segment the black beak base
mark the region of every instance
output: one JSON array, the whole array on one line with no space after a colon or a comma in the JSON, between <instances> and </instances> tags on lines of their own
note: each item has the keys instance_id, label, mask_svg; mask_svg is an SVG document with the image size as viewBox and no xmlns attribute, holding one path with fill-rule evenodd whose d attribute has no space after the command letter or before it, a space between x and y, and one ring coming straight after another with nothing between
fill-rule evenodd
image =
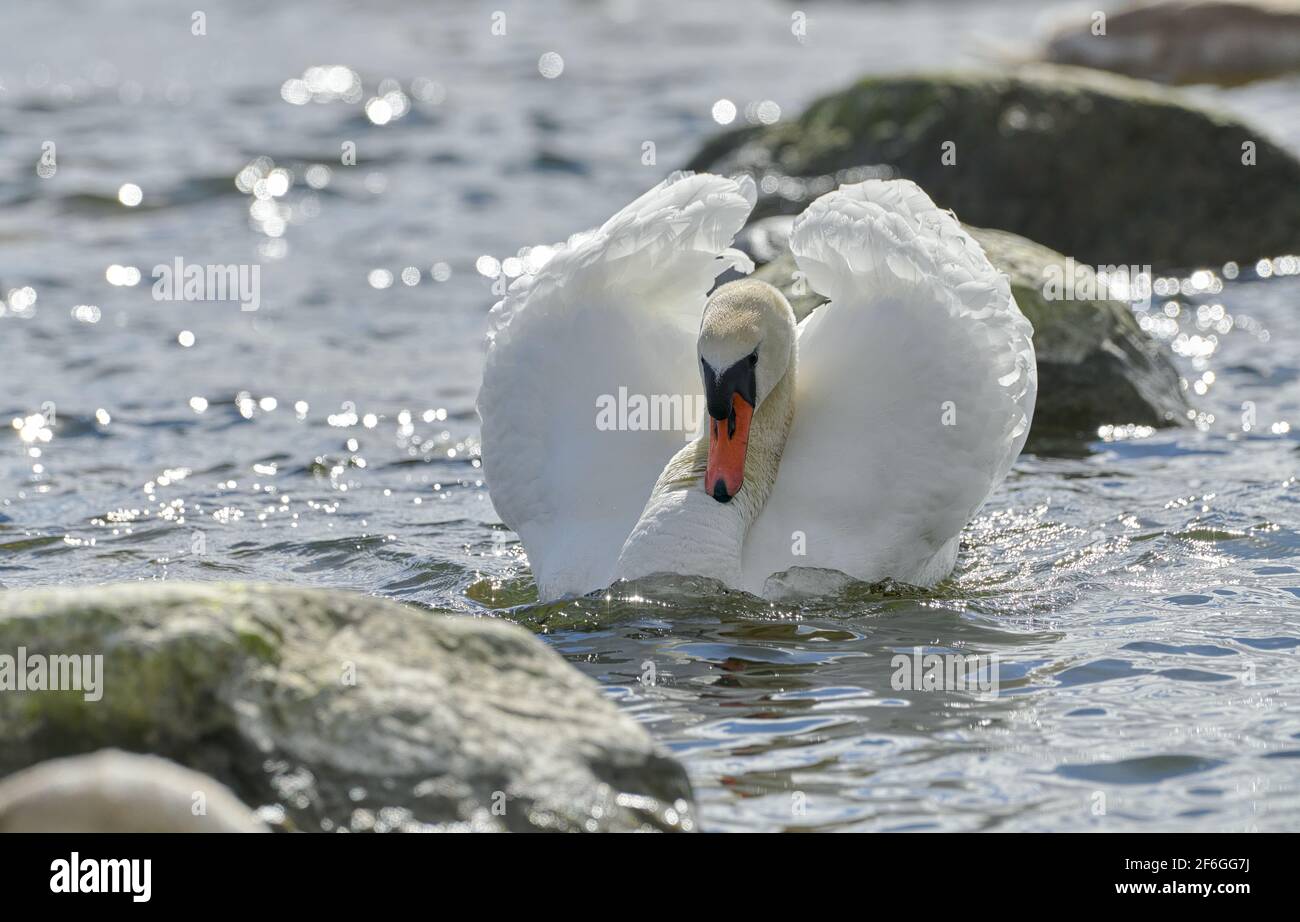
<instances>
[{"instance_id":1,"label":"black beak base","mask_svg":"<svg viewBox=\"0 0 1300 922\"><path fill-rule=\"evenodd\" d=\"M705 397L709 415L719 421L728 420L730 429L734 432L733 395L739 394L751 407L756 406L756 378L757 350L732 365L720 374L715 373L711 366L701 359L701 364Z\"/></svg>"}]
</instances>

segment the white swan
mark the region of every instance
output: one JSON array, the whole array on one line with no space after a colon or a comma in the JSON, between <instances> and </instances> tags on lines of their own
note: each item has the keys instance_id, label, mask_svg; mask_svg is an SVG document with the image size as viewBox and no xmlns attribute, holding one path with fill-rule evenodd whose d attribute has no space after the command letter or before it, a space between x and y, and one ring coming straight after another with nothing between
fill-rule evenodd
<instances>
[{"instance_id":1,"label":"white swan","mask_svg":"<svg viewBox=\"0 0 1300 922\"><path fill-rule=\"evenodd\" d=\"M1007 281L958 223L910 181L874 181L843 187L814 201L795 222L790 243L807 284L831 300L800 323L777 288L743 279L706 294L723 268L749 261L728 247L756 202L752 180L678 173L646 193L597 229L527 257L536 272L520 277L494 309L479 407L484 471L495 510L523 541L543 600L602 589L617 580L661 573L705 576L756 595L779 595L808 575L932 585L954 569L960 532L1009 470L1029 430L1037 382L1031 327L1012 299ZM689 443L664 415L680 404L708 407L707 432ZM633 409L611 429L613 395Z\"/></svg>"}]
</instances>

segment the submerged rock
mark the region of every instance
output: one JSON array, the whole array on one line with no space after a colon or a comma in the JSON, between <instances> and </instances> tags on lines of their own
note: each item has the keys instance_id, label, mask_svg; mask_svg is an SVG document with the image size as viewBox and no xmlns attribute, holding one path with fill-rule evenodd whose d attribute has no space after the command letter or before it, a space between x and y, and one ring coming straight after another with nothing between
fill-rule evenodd
<instances>
[{"instance_id":1,"label":"submerged rock","mask_svg":"<svg viewBox=\"0 0 1300 922\"><path fill-rule=\"evenodd\" d=\"M1300 7L1296 3L1262 0L1157 0L1105 13L1104 22L1095 11L1059 27L1048 40L1042 56L1052 63L1090 67L1171 84L1211 83L1235 85L1300 70Z\"/></svg>"},{"instance_id":2,"label":"submerged rock","mask_svg":"<svg viewBox=\"0 0 1300 922\"><path fill-rule=\"evenodd\" d=\"M640 725L617 709L592 682L521 627L493 619L449 617L354 593L253 585L155 583L0 593L0 654L33 656L103 655L99 697L72 690L0 692L0 776L45 760L112 747L160 755L217 778L276 824L289 829L416 830L586 830L691 829L694 824L685 769L660 751Z\"/></svg>"},{"instance_id":3,"label":"submerged rock","mask_svg":"<svg viewBox=\"0 0 1300 922\"><path fill-rule=\"evenodd\" d=\"M0 832L164 832L207 833L266 832L268 828L223 785L209 777L158 757L107 750L91 755L51 760L0 779Z\"/></svg>"},{"instance_id":4,"label":"submerged rock","mask_svg":"<svg viewBox=\"0 0 1300 922\"><path fill-rule=\"evenodd\" d=\"M900 177L916 180L941 207L952 208L965 222L1012 231L1093 265L1133 264L1169 268L1257 259L1300 250L1300 162L1253 129L1225 116L1193 107L1174 91L1111 74L1039 65L1013 75L952 75L868 78L815 102L797 120L727 132L707 143L688 166L697 170L753 173L762 194L755 217L799 213L811 199L845 182Z\"/></svg>"},{"instance_id":5,"label":"submerged rock","mask_svg":"<svg viewBox=\"0 0 1300 922\"><path fill-rule=\"evenodd\" d=\"M1065 256L1011 233L966 226L966 230L981 244L993 266L1009 274L1013 297L1034 328L1034 343L1039 377L1038 393L1028 445L1029 450L1057 450L1078 439L1096 437L1098 426L1130 424L1160 427L1186 424L1188 408L1177 372L1164 350L1139 327L1127 302L1107 298L1105 285L1098 282L1090 267L1067 263ZM826 301L796 275L793 256L787 251L753 273L784 291L800 319ZM1069 298L1058 297L1048 284L1070 272L1075 273ZM779 224L768 230L779 234Z\"/></svg>"}]
</instances>

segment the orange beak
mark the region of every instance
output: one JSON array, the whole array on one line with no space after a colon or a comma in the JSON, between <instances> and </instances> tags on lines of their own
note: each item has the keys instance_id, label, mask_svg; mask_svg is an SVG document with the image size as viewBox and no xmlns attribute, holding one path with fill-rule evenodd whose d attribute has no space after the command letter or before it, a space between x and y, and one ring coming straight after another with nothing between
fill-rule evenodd
<instances>
[{"instance_id":1,"label":"orange beak","mask_svg":"<svg viewBox=\"0 0 1300 922\"><path fill-rule=\"evenodd\" d=\"M708 460L705 477L705 490L720 502L728 502L739 490L743 482L744 467L749 430L754 408L736 392L732 397L731 415L726 419L722 420L709 416L710 436Z\"/></svg>"}]
</instances>

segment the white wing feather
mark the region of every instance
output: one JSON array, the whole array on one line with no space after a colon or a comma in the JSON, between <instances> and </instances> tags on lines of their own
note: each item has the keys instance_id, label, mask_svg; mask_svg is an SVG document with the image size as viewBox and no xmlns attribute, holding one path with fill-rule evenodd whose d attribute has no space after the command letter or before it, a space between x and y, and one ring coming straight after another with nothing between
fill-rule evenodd
<instances>
[{"instance_id":1,"label":"white wing feather","mask_svg":"<svg viewBox=\"0 0 1300 922\"><path fill-rule=\"evenodd\" d=\"M643 195L596 230L573 236L534 274L519 278L491 314L488 355L479 400L484 471L493 504L502 521L520 535L543 599L608 587L622 544L636 522L665 463L685 442L684 431L601 431L596 426L598 398L626 389L632 395L690 395L698 407L701 385L694 348L706 293L721 270L745 261L728 247L755 204L753 180L677 173Z\"/></svg>"},{"instance_id":2,"label":"white wing feather","mask_svg":"<svg viewBox=\"0 0 1300 922\"><path fill-rule=\"evenodd\" d=\"M845 187L817 199L795 223L790 244L811 287L831 299L800 324L795 418L771 496L749 532L743 550L744 589L761 594L770 575L798 567L837 570L867 582L888 577L925 586L945 577L954 565L960 531L1008 471L1027 435L1037 387L1031 327L1014 303L1007 281L949 212L939 210L921 189L907 181L873 181Z\"/></svg>"}]
</instances>

